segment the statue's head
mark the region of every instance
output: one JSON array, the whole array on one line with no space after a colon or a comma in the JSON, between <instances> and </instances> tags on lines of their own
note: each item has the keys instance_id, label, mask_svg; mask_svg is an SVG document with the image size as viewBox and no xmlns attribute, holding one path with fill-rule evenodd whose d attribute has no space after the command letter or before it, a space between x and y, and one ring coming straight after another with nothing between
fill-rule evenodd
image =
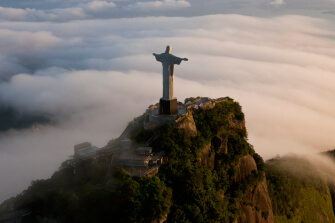
<instances>
[{"instance_id":1,"label":"statue's head","mask_svg":"<svg viewBox=\"0 0 335 223\"><path fill-rule=\"evenodd\" d=\"M172 48L172 47L168 45L166 48L166 49L165 53L169 53L170 55Z\"/></svg>"}]
</instances>

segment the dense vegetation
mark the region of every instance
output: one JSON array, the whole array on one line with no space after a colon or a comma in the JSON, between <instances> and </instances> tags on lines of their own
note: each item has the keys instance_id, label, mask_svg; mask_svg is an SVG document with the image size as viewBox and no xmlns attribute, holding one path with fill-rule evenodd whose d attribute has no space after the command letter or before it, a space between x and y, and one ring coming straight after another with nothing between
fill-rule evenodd
<instances>
[{"instance_id":1,"label":"dense vegetation","mask_svg":"<svg viewBox=\"0 0 335 223\"><path fill-rule=\"evenodd\" d=\"M193 115L199 134L193 138L189 136L188 132L170 125L166 125L159 128L154 132L137 128L132 137L138 141L146 141L156 133L158 138L151 143L155 152L163 150L168 161L160 167L159 172L156 176L149 178L131 178L120 168L116 168L113 177L117 185L116 189L103 185L106 172L110 159L108 155L101 157L94 161L86 161L79 164L75 158L65 161L57 172L49 179L45 180L33 181L30 187L15 198L7 201L0 206L0 212L7 210L8 206L13 205L17 209L30 209L33 214L24 222L34 222L35 216L42 216L62 222L109 222L113 219L119 222L151 222L161 219L167 219L167 222L233 222L240 213L240 204L246 191L255 186L264 179L264 163L261 157L255 153L252 147L247 141L247 133L243 123L244 117L239 104L230 99L226 101L219 103L212 110L194 110ZM236 182L237 172L237 165L240 158L248 154L253 156L257 164L258 170L255 170L241 182ZM213 168L208 168L202 164L200 157L206 146L211 147L207 158L213 162Z\"/></svg>"},{"instance_id":2,"label":"dense vegetation","mask_svg":"<svg viewBox=\"0 0 335 223\"><path fill-rule=\"evenodd\" d=\"M271 198L275 218L275 222L281 223L300 222L335 222L335 219L332 207L332 201L329 189L327 185L326 177L322 175L313 164L310 163L306 160L296 157L288 157L280 158L278 157L267 162L266 167L266 172L269 194Z\"/></svg>"}]
</instances>

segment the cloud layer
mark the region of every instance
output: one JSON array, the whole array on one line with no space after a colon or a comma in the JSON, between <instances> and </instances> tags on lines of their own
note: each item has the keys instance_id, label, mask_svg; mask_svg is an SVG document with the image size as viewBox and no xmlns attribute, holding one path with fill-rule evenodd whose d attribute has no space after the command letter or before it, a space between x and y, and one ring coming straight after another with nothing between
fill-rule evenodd
<instances>
[{"instance_id":1,"label":"cloud layer","mask_svg":"<svg viewBox=\"0 0 335 223\"><path fill-rule=\"evenodd\" d=\"M290 152L302 153L326 150L334 147L335 140L332 135L335 130L335 110L331 103L335 100L335 64L334 58L335 32L332 20L293 15L264 18L236 15L213 15L189 17L147 17L112 19L101 16L108 10L134 10L139 11L152 7L161 12L191 9L196 2L166 0L157 2L149 1L127 4L121 1L108 2L96 1L69 1L70 7L51 9L24 9L4 7L0 9L3 20L0 24L0 103L13 106L24 113L46 113L60 122L57 126L41 126L39 131L10 131L0 135L0 178L9 179L0 183L0 201L25 188L32 179L48 177L66 157L72 154L74 144L87 141L102 147L109 140L117 137L132 118L144 112L148 105L158 102L162 92L161 65L154 60L152 53L162 53L168 44L173 46L172 54L190 59L176 67L175 94L180 101L189 96L203 96L216 97L229 96L240 102L245 113L250 142L255 146L256 151L267 159L275 155ZM62 15L62 24L45 21L60 21L58 15Z\"/></svg>"},{"instance_id":2,"label":"cloud layer","mask_svg":"<svg viewBox=\"0 0 335 223\"><path fill-rule=\"evenodd\" d=\"M75 4L70 7L46 9L26 8L0 7L0 21L29 21L42 22L46 21L63 22L74 20L88 19L107 18L124 15L135 13L151 13L156 11L161 13L165 11L177 10L190 7L191 5L187 0L173 0L141 1L135 3L125 4L120 4L109 1L94 0L94 1L83 2Z\"/></svg>"}]
</instances>

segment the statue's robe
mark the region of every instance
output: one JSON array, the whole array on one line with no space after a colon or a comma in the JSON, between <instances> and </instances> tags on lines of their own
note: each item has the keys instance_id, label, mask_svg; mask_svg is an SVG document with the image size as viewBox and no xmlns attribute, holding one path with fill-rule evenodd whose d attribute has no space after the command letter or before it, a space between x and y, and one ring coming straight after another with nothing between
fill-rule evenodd
<instances>
[{"instance_id":1,"label":"statue's robe","mask_svg":"<svg viewBox=\"0 0 335 223\"><path fill-rule=\"evenodd\" d=\"M163 67L163 99L165 100L169 100L174 99L173 90L174 67L174 63L175 64L179 65L183 59L168 53L163 53L161 54L156 54L154 55L157 61L161 62Z\"/></svg>"}]
</instances>

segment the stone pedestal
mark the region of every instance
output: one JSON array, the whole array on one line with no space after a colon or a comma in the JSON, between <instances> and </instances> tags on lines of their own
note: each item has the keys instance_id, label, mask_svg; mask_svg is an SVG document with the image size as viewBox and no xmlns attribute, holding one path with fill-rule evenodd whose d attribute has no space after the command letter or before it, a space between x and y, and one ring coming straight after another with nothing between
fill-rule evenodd
<instances>
[{"instance_id":1,"label":"stone pedestal","mask_svg":"<svg viewBox=\"0 0 335 223\"><path fill-rule=\"evenodd\" d=\"M161 98L160 100L160 104L159 113L163 115L167 115L178 114L178 106L177 99L165 100Z\"/></svg>"}]
</instances>

